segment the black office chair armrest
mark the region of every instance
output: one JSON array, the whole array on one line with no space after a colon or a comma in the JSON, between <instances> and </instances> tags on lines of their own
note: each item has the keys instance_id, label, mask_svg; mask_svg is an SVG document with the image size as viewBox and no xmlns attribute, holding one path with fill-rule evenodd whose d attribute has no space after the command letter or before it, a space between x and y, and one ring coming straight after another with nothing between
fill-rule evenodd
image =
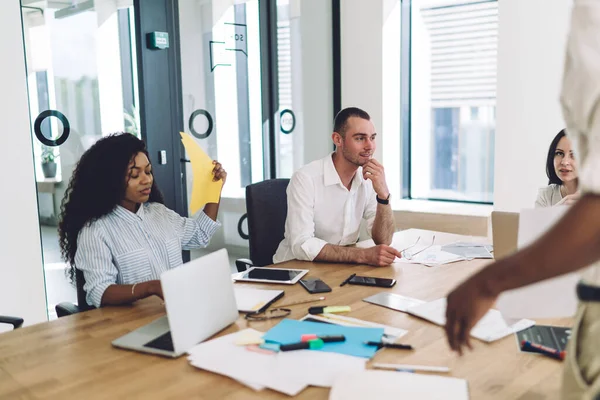
<instances>
[{"instance_id":1,"label":"black office chair armrest","mask_svg":"<svg viewBox=\"0 0 600 400\"><path fill-rule=\"evenodd\" d=\"M4 323L13 325L13 329L17 329L17 328L21 327L24 321L22 318L13 317L5 316L0 316L0 323Z\"/></svg>"},{"instance_id":2,"label":"black office chair armrest","mask_svg":"<svg viewBox=\"0 0 600 400\"><path fill-rule=\"evenodd\" d=\"M66 302L62 302L55 306L55 308L58 318L62 317L75 314L84 311L78 306L72 303Z\"/></svg>"},{"instance_id":3,"label":"black office chair armrest","mask_svg":"<svg viewBox=\"0 0 600 400\"><path fill-rule=\"evenodd\" d=\"M253 262L249 259L244 258L240 258L235 261L238 272L242 272L254 266Z\"/></svg>"}]
</instances>

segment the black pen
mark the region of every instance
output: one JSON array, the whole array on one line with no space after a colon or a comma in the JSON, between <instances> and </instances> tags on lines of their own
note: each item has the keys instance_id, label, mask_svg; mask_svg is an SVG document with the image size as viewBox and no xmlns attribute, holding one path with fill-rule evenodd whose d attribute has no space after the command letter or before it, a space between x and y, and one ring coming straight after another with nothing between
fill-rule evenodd
<instances>
[{"instance_id":1,"label":"black pen","mask_svg":"<svg viewBox=\"0 0 600 400\"><path fill-rule=\"evenodd\" d=\"M372 346L377 346L379 350L381 347L385 348L389 348L407 350L413 350L413 348L411 345L399 344L391 343L375 342L369 341L364 343L367 345Z\"/></svg>"},{"instance_id":2,"label":"black pen","mask_svg":"<svg viewBox=\"0 0 600 400\"><path fill-rule=\"evenodd\" d=\"M343 286L349 282L352 278L356 276L356 273L351 274L346 280L344 280L340 285L340 287Z\"/></svg>"}]
</instances>

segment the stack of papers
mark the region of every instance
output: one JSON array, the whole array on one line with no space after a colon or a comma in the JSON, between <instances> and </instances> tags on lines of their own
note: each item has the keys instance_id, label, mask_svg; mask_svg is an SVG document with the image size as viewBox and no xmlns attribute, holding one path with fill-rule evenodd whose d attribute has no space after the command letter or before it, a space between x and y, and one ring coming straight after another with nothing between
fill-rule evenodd
<instances>
[{"instance_id":1,"label":"stack of papers","mask_svg":"<svg viewBox=\"0 0 600 400\"><path fill-rule=\"evenodd\" d=\"M408 399L431 400L465 400L469 398L467 381L462 379L400 372L366 370L358 373L341 376L335 380L330 393L329 400L374 399Z\"/></svg>"},{"instance_id":2,"label":"stack of papers","mask_svg":"<svg viewBox=\"0 0 600 400\"><path fill-rule=\"evenodd\" d=\"M303 334L315 334L319 336L334 335L345 335L345 342L340 342L326 343L322 348L314 351L319 352L330 352L359 357L372 358L377 350L376 346L369 346L364 343L368 341L380 342L384 332L384 328L353 327L305 321L301 321L285 319L268 331L263 337L266 342L272 342L280 344L290 344L299 342Z\"/></svg>"},{"instance_id":3,"label":"stack of papers","mask_svg":"<svg viewBox=\"0 0 600 400\"><path fill-rule=\"evenodd\" d=\"M263 334L250 328L228 335L224 336L199 344L190 350L188 358L192 366L227 376L257 391L267 388L292 396L296 395L309 385L325 387L330 387L338 377L363 371L365 367L366 359L339 354L307 350L302 350L276 353L251 351L245 346L236 345L240 337L257 336Z\"/></svg>"},{"instance_id":4,"label":"stack of papers","mask_svg":"<svg viewBox=\"0 0 600 400\"><path fill-rule=\"evenodd\" d=\"M458 242L453 244L442 246L441 250L450 253L457 255L469 260L478 258L483 259L493 259L493 255L489 252L491 247L486 245L473 243L463 242Z\"/></svg>"},{"instance_id":5,"label":"stack of papers","mask_svg":"<svg viewBox=\"0 0 600 400\"><path fill-rule=\"evenodd\" d=\"M534 321L526 319L522 319L513 324L508 325L498 310L490 309L484 316L473 328L470 335L480 340L487 342L491 342L535 325ZM441 326L445 325L446 321L445 317L446 309L446 298L442 298L437 300L408 308L407 312L413 315L429 321Z\"/></svg>"}]
</instances>

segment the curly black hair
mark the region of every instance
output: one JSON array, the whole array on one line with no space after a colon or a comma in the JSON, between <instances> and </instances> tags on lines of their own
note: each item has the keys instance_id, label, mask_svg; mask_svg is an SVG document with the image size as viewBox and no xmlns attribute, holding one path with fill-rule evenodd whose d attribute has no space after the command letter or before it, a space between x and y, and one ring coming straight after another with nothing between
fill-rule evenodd
<instances>
[{"instance_id":1,"label":"curly black hair","mask_svg":"<svg viewBox=\"0 0 600 400\"><path fill-rule=\"evenodd\" d=\"M68 187L61 203L61 211L59 221L59 240L62 257L70 265L67 274L72 283L76 285L76 273L75 256L77 249L77 241L79 233L83 227L111 212L124 199L127 183L127 172L129 163L141 152L149 156L143 141L128 133L116 133L99 140L82 155L72 174ZM163 197L157 186L153 180L149 202L164 203Z\"/></svg>"}]
</instances>

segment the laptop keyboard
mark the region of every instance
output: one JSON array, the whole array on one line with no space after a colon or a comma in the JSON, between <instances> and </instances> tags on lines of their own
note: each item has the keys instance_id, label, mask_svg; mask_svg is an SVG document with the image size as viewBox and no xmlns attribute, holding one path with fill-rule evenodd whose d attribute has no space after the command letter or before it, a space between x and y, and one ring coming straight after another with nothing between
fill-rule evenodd
<instances>
[{"instance_id":1,"label":"laptop keyboard","mask_svg":"<svg viewBox=\"0 0 600 400\"><path fill-rule=\"evenodd\" d=\"M173 352L174 348L170 331L143 345L147 347Z\"/></svg>"}]
</instances>

